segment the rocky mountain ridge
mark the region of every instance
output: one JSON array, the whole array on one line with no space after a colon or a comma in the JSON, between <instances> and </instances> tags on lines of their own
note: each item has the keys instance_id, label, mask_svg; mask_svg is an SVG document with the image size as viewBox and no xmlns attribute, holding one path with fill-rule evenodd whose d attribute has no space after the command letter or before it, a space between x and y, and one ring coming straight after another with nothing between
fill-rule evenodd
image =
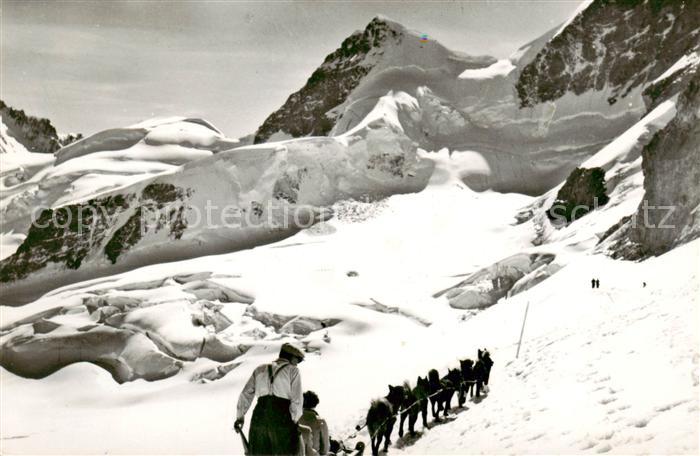
<instances>
[{"instance_id":1,"label":"rocky mountain ridge","mask_svg":"<svg viewBox=\"0 0 700 456\"><path fill-rule=\"evenodd\" d=\"M608 95L607 102L612 105L628 96L635 88L643 87L661 75L681 57L700 49L700 7L697 2L676 0L649 1L639 0L599 0L593 2L583 11L563 30L549 42L523 70L516 85L521 107L531 107L539 103L554 101L569 92L579 96L588 91L606 91Z\"/></svg>"},{"instance_id":2,"label":"rocky mountain ridge","mask_svg":"<svg viewBox=\"0 0 700 456\"><path fill-rule=\"evenodd\" d=\"M13 108L7 105L4 101L0 100L0 114L9 134L30 152L49 153L54 153L62 147L72 143L82 138L82 133L75 134L59 135L49 119L43 118L39 118L28 115L22 110ZM0 149L0 153L8 152L4 147Z\"/></svg>"}]
</instances>

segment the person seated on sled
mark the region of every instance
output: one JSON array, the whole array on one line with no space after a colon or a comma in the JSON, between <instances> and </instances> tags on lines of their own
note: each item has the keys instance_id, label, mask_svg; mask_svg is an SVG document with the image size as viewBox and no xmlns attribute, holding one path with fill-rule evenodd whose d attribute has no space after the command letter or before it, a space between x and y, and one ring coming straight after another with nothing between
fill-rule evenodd
<instances>
[{"instance_id":1,"label":"person seated on sled","mask_svg":"<svg viewBox=\"0 0 700 456\"><path fill-rule=\"evenodd\" d=\"M330 445L328 427L326 421L319 416L315 409L319 403L319 399L315 392L311 391L306 391L303 395L303 414L299 421L300 427L305 440L306 452L306 456L326 455L329 451ZM310 432L305 432L304 427L308 428Z\"/></svg>"},{"instance_id":2,"label":"person seated on sled","mask_svg":"<svg viewBox=\"0 0 700 456\"><path fill-rule=\"evenodd\" d=\"M278 359L269 364L262 364L255 369L241 392L237 405L237 417L233 427L240 432L244 423L244 417L256 396L259 398L253 412L249 433L248 455L282 455L303 454L303 448L300 444L298 422L302 415L302 392L301 379L297 364L303 361L304 355L302 349L290 343L286 343L281 346Z\"/></svg>"}]
</instances>

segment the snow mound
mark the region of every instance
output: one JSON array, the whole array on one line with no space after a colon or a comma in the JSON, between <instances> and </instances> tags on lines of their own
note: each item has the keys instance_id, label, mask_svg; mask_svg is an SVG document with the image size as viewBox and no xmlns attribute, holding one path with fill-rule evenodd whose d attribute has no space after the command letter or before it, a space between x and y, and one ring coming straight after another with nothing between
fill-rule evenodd
<instances>
[{"instance_id":1,"label":"snow mound","mask_svg":"<svg viewBox=\"0 0 700 456\"><path fill-rule=\"evenodd\" d=\"M80 157L98 152L121 150L127 149L141 142L151 146L176 145L188 148L201 149L216 152L232 148L238 144L238 140L225 138L221 132L205 120L174 117L175 118L154 119L142 122L131 127L111 129L100 132L64 147L56 152L56 165Z\"/></svg>"},{"instance_id":2,"label":"snow mound","mask_svg":"<svg viewBox=\"0 0 700 456\"><path fill-rule=\"evenodd\" d=\"M220 150L224 148L232 148L239 142L235 140L222 141L222 135L218 132L204 125L189 121L183 122L166 124L157 126L151 129L143 139L146 144L152 145L175 144L193 148L213 150Z\"/></svg>"},{"instance_id":3,"label":"snow mound","mask_svg":"<svg viewBox=\"0 0 700 456\"><path fill-rule=\"evenodd\" d=\"M488 67L476 69L468 69L462 72L459 76L460 79L488 79L498 77L505 77L517 68L510 59L502 59Z\"/></svg>"},{"instance_id":4,"label":"snow mound","mask_svg":"<svg viewBox=\"0 0 700 456\"><path fill-rule=\"evenodd\" d=\"M126 149L132 147L144 138L148 132L146 129L120 128L116 128L103 131L78 141L60 149L56 153L56 165L72 159L96 152L103 151L109 151Z\"/></svg>"}]
</instances>

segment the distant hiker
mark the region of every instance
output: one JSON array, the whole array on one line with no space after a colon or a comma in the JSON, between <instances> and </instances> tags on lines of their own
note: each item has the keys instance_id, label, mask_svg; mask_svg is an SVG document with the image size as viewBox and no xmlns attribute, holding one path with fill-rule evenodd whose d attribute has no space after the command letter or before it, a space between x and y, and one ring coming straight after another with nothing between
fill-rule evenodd
<instances>
[{"instance_id":1,"label":"distant hiker","mask_svg":"<svg viewBox=\"0 0 700 456\"><path fill-rule=\"evenodd\" d=\"M319 416L315 409L319 402L318 396L312 391L306 391L303 395L303 414L299 421L300 427L304 426L311 431L305 436L305 455L310 456L325 455L329 452L330 447L328 427L326 421Z\"/></svg>"},{"instance_id":2,"label":"distant hiker","mask_svg":"<svg viewBox=\"0 0 700 456\"><path fill-rule=\"evenodd\" d=\"M296 454L299 449L299 432L297 424L302 415L302 392L301 379L297 364L304 360L304 352L294 344L286 343L281 346L278 359L272 363L258 366L254 371L241 392L237 406L237 417L233 427L240 433L244 423L244 417L256 396L258 400L253 412L249 433L249 455L287 455Z\"/></svg>"},{"instance_id":3,"label":"distant hiker","mask_svg":"<svg viewBox=\"0 0 700 456\"><path fill-rule=\"evenodd\" d=\"M391 442L390 438L396 419L396 415L405 399L405 391L403 386L393 386L389 385L389 394L384 398L372 401L371 405L366 418L366 424L370 437L373 456L377 456L383 439L384 439L384 452L388 451L388 447Z\"/></svg>"},{"instance_id":4,"label":"distant hiker","mask_svg":"<svg viewBox=\"0 0 700 456\"><path fill-rule=\"evenodd\" d=\"M596 286L596 280L597 279L593 278L591 280L591 288L593 288L593 290Z\"/></svg>"},{"instance_id":5,"label":"distant hiker","mask_svg":"<svg viewBox=\"0 0 700 456\"><path fill-rule=\"evenodd\" d=\"M595 288L599 288L600 287L600 283L599 279L595 279Z\"/></svg>"},{"instance_id":6,"label":"distant hiker","mask_svg":"<svg viewBox=\"0 0 700 456\"><path fill-rule=\"evenodd\" d=\"M646 282L643 282L643 287L644 289L647 285Z\"/></svg>"}]
</instances>

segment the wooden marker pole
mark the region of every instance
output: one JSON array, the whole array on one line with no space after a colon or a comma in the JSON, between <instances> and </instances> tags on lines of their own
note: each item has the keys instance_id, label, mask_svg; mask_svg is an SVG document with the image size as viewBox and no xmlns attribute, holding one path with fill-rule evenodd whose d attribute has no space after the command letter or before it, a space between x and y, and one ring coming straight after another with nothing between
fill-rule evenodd
<instances>
[{"instance_id":1,"label":"wooden marker pole","mask_svg":"<svg viewBox=\"0 0 700 456\"><path fill-rule=\"evenodd\" d=\"M524 330L526 320L529 307L529 300L527 303L522 326L516 355L516 359L517 357L518 359L521 346Z\"/></svg>"}]
</instances>

